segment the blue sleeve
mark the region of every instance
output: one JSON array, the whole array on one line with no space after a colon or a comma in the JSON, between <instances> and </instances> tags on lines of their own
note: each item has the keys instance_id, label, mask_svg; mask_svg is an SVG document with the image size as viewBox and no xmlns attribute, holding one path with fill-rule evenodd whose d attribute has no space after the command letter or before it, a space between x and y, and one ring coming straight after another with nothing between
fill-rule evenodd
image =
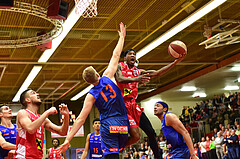
<instances>
[{"instance_id":1,"label":"blue sleeve","mask_svg":"<svg viewBox=\"0 0 240 159\"><path fill-rule=\"evenodd\" d=\"M100 91L99 91L95 89L91 89L89 92L90 94L94 96L95 100L96 98L96 101L99 95Z\"/></svg>"}]
</instances>

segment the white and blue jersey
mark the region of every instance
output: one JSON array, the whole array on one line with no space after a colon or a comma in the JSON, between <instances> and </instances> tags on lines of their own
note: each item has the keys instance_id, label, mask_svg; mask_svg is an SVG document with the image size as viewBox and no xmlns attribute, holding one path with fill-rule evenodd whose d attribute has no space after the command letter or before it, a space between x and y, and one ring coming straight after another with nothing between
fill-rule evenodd
<instances>
[{"instance_id":1,"label":"white and blue jersey","mask_svg":"<svg viewBox=\"0 0 240 159\"><path fill-rule=\"evenodd\" d=\"M119 88L112 80L105 76L104 76L99 80L99 84L93 87L89 92L91 94L95 97L96 100L94 104L95 104L98 109L100 113L101 126L100 129L101 136L102 142L102 150L104 150L104 155L107 155L113 153L118 153L123 150L127 142L128 138L129 122L128 120L126 107L123 99L122 94Z\"/></svg>"},{"instance_id":2,"label":"white and blue jersey","mask_svg":"<svg viewBox=\"0 0 240 159\"><path fill-rule=\"evenodd\" d=\"M173 127L169 126L166 125L165 120L165 115L170 114L169 112L164 114L162 122L162 130L165 137L167 141L167 147L170 148L169 157L183 159L188 159L190 158L190 154L187 146L184 140L182 135L177 132Z\"/></svg>"},{"instance_id":3,"label":"white and blue jersey","mask_svg":"<svg viewBox=\"0 0 240 159\"><path fill-rule=\"evenodd\" d=\"M16 145L16 138L17 132L15 123L14 125L13 123L14 127L15 128L8 128L4 126L0 125L0 131L2 136L5 140L5 141ZM5 159L3 158L8 156L8 153L10 150L3 149L0 145L0 159Z\"/></svg>"},{"instance_id":4,"label":"white and blue jersey","mask_svg":"<svg viewBox=\"0 0 240 159\"><path fill-rule=\"evenodd\" d=\"M103 154L101 146L101 138L100 134L96 136L94 131L92 134L91 132L89 139L90 159L102 159Z\"/></svg>"}]
</instances>

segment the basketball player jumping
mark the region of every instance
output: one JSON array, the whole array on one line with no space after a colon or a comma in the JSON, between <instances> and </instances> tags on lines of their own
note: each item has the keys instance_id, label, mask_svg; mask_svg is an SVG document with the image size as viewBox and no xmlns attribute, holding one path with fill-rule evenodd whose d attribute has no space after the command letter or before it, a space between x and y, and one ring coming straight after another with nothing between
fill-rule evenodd
<instances>
[{"instance_id":1,"label":"basketball player jumping","mask_svg":"<svg viewBox=\"0 0 240 159\"><path fill-rule=\"evenodd\" d=\"M121 92L115 81L114 75L116 72L118 65L123 46L126 33L126 26L122 23L120 23L119 40L115 48L111 59L107 68L104 72L102 78L93 67L87 67L83 72L83 79L87 82L95 86L90 90L85 99L82 111L76 120L74 124L63 145L60 145L59 152L63 152L69 147L69 143L78 130L79 130L84 123L92 107L94 103L100 112L101 126L100 130L102 142L102 148L104 151L104 159L119 159L119 152L123 151L128 139L128 135L129 123L127 116L127 112Z\"/></svg>"},{"instance_id":2,"label":"basketball player jumping","mask_svg":"<svg viewBox=\"0 0 240 159\"><path fill-rule=\"evenodd\" d=\"M155 104L154 109L154 115L155 115L161 120L163 133L167 140L167 145L170 150L170 151L166 159L171 158L176 159L174 158L183 159L189 159L191 156L191 159L198 159L194 152L193 144L190 136L188 132L182 123L178 118L177 116L173 114L168 112L168 105L164 102L159 101Z\"/></svg>"},{"instance_id":3,"label":"basketball player jumping","mask_svg":"<svg viewBox=\"0 0 240 159\"><path fill-rule=\"evenodd\" d=\"M151 78L162 75L168 71L178 63L182 61L184 59L185 55L185 54L181 55L181 57L177 59L173 62L162 68L158 70L140 70L134 65L136 61L136 51L133 49L128 49L124 54L124 58L125 62L120 62L119 65L118 69L115 76L118 83L118 85L122 93L123 97L127 110L128 116L130 123L130 135L131 137L129 138L127 146L131 145L139 140L141 135L138 126L147 134L149 141L150 146L153 151L155 159L156 158L161 158L160 153L156 139L156 134L149 120L143 111L144 109L138 106L135 100L137 100L136 99L138 95L138 83L141 81L148 81L150 76Z\"/></svg>"}]
</instances>

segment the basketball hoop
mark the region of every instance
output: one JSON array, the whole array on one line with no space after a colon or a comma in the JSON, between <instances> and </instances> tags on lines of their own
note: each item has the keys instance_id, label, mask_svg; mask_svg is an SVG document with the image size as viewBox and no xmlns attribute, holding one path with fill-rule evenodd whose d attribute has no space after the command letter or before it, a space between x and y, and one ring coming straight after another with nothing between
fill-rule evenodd
<instances>
[{"instance_id":1,"label":"basketball hoop","mask_svg":"<svg viewBox=\"0 0 240 159\"><path fill-rule=\"evenodd\" d=\"M88 18L95 17L96 17L98 13L97 10L97 1L99 0L75 0L76 10L75 8L75 13L79 15L80 14L85 18L90 17Z\"/></svg>"}]
</instances>

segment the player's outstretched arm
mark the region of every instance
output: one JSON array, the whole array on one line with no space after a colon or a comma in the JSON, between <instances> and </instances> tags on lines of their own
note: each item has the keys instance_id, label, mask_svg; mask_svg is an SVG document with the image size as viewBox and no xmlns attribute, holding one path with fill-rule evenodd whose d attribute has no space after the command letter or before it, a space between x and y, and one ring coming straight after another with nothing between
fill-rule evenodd
<instances>
[{"instance_id":1,"label":"player's outstretched arm","mask_svg":"<svg viewBox=\"0 0 240 159\"><path fill-rule=\"evenodd\" d=\"M132 78L124 77L121 70L121 66L119 64L117 70L115 74L115 79L120 83L124 83L139 82L149 82L149 80L150 78L148 73L146 74L141 75L137 77Z\"/></svg>"},{"instance_id":2,"label":"player's outstretched arm","mask_svg":"<svg viewBox=\"0 0 240 159\"><path fill-rule=\"evenodd\" d=\"M60 126L58 126L54 124L47 118L45 122L45 125L44 125L46 129L50 131L58 134L63 136L66 135L67 135L69 124L69 111L67 105L66 105L62 103L63 104L59 105L59 110L62 115L64 115L63 124Z\"/></svg>"},{"instance_id":3,"label":"player's outstretched arm","mask_svg":"<svg viewBox=\"0 0 240 159\"><path fill-rule=\"evenodd\" d=\"M120 30L118 31L119 35L120 36L117 44L113 52L113 54L110 61L108 66L106 70L104 71L103 76L106 76L110 78L111 80L114 76L114 75L116 72L118 65L118 64L122 50L123 49L124 41L126 34L126 25L124 25L121 21L120 26Z\"/></svg>"},{"instance_id":4,"label":"player's outstretched arm","mask_svg":"<svg viewBox=\"0 0 240 159\"><path fill-rule=\"evenodd\" d=\"M169 126L173 127L176 131L182 135L186 143L186 145L187 145L192 159L197 159L199 158L195 155L192 141L190 136L188 132L182 123L178 118L176 115L172 114L167 114L165 118L166 122L166 125Z\"/></svg>"},{"instance_id":5,"label":"player's outstretched arm","mask_svg":"<svg viewBox=\"0 0 240 159\"><path fill-rule=\"evenodd\" d=\"M86 159L87 155L88 155L89 147L89 141L90 135L89 133L86 139L86 142L84 151L81 157L81 159Z\"/></svg>"},{"instance_id":6,"label":"player's outstretched arm","mask_svg":"<svg viewBox=\"0 0 240 159\"><path fill-rule=\"evenodd\" d=\"M57 114L57 111L55 107L51 107L51 108L44 112L39 118L32 122L29 117L28 111L27 113L25 110L20 110L17 115L17 124L20 124L21 127L31 134L35 133L39 127L43 124L48 116L52 114Z\"/></svg>"},{"instance_id":7,"label":"player's outstretched arm","mask_svg":"<svg viewBox=\"0 0 240 159\"><path fill-rule=\"evenodd\" d=\"M12 150L16 150L16 145L15 145L11 143L6 141L3 137L1 131L0 133L0 147L4 148L2 149Z\"/></svg>"},{"instance_id":8,"label":"player's outstretched arm","mask_svg":"<svg viewBox=\"0 0 240 159\"><path fill-rule=\"evenodd\" d=\"M67 136L63 144L58 147L57 149L58 153L62 153L66 151L68 149L69 145L70 142L79 129L80 129L85 122L86 119L90 112L95 101L95 100L94 96L88 93L86 97L84 102L82 111L81 112L74 123L72 128L68 135Z\"/></svg>"},{"instance_id":9,"label":"player's outstretched arm","mask_svg":"<svg viewBox=\"0 0 240 159\"><path fill-rule=\"evenodd\" d=\"M147 71L143 70L141 72L142 74L149 73L149 74L151 77L151 78L155 77L160 76L167 72L172 68L178 63L182 61L185 57L185 53L184 55L177 59L176 59L171 63L166 66L165 66L158 70L145 70Z\"/></svg>"}]
</instances>

